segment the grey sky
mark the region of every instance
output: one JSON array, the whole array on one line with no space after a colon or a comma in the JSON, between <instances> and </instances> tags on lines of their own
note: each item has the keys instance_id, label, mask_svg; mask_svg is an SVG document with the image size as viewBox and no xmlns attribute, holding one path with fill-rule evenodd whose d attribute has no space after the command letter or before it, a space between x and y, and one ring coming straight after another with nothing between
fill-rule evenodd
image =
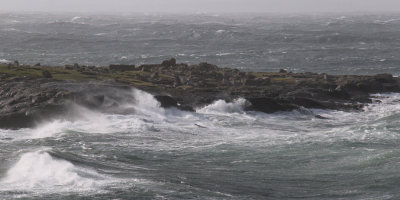
<instances>
[{"instance_id":1,"label":"grey sky","mask_svg":"<svg viewBox=\"0 0 400 200\"><path fill-rule=\"evenodd\" d=\"M400 12L400 0L0 0L0 11L41 11L50 12L54 11L71 12L163 12L167 12L171 13L180 12L207 12L211 13L232 12L260 12L264 13L277 12L365 12L383 12L387 11L394 12Z\"/></svg>"}]
</instances>

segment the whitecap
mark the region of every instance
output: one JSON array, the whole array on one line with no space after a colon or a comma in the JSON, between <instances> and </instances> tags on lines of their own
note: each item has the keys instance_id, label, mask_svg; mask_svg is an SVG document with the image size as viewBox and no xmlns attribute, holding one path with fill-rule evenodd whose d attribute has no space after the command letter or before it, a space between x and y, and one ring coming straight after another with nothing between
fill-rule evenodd
<instances>
[{"instance_id":1,"label":"whitecap","mask_svg":"<svg viewBox=\"0 0 400 200\"><path fill-rule=\"evenodd\" d=\"M108 34L106 33L97 33L93 35L97 36L103 36Z\"/></svg>"},{"instance_id":2,"label":"whitecap","mask_svg":"<svg viewBox=\"0 0 400 200\"><path fill-rule=\"evenodd\" d=\"M61 120L56 120L51 122L43 124L31 130L30 133L27 137L34 139L44 138L51 137L55 136L60 135L65 131L66 127L69 127L71 124L72 123L67 121Z\"/></svg>"},{"instance_id":3,"label":"whitecap","mask_svg":"<svg viewBox=\"0 0 400 200\"><path fill-rule=\"evenodd\" d=\"M234 53L217 53L216 56L224 56L231 55Z\"/></svg>"},{"instance_id":4,"label":"whitecap","mask_svg":"<svg viewBox=\"0 0 400 200\"><path fill-rule=\"evenodd\" d=\"M164 109L160 107L160 103L154 98L154 96L146 92L136 89L134 89L133 92L135 100L135 104L125 105L128 106L133 106L136 112L136 114L142 114L142 115L154 117L164 119L165 110Z\"/></svg>"},{"instance_id":5,"label":"whitecap","mask_svg":"<svg viewBox=\"0 0 400 200\"><path fill-rule=\"evenodd\" d=\"M13 63L11 61L4 59L0 59L0 64L6 64Z\"/></svg>"},{"instance_id":6,"label":"whitecap","mask_svg":"<svg viewBox=\"0 0 400 200\"><path fill-rule=\"evenodd\" d=\"M92 191L100 189L98 188L107 182L106 178L99 174L95 171L78 167L65 160L55 159L45 150L40 150L38 151L25 153L21 155L19 160L9 169L4 178L0 180L0 191L31 191L47 193Z\"/></svg>"},{"instance_id":7,"label":"whitecap","mask_svg":"<svg viewBox=\"0 0 400 200\"><path fill-rule=\"evenodd\" d=\"M80 16L76 16L72 18L71 21L72 22L74 22L82 18Z\"/></svg>"},{"instance_id":8,"label":"whitecap","mask_svg":"<svg viewBox=\"0 0 400 200\"><path fill-rule=\"evenodd\" d=\"M229 103L224 100L218 100L213 103L202 108L196 110L196 112L206 114L226 113L242 113L245 106L245 105L249 103L244 99L242 98L240 98L233 101L234 102L229 102Z\"/></svg>"}]
</instances>

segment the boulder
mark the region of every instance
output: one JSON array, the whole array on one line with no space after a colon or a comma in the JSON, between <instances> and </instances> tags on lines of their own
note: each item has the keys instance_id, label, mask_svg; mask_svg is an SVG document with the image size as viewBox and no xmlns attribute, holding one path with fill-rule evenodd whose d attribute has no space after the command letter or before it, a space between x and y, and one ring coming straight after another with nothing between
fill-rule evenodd
<instances>
[{"instance_id":1,"label":"boulder","mask_svg":"<svg viewBox=\"0 0 400 200\"><path fill-rule=\"evenodd\" d=\"M281 69L280 68L279 73L287 73L287 70L283 69Z\"/></svg>"},{"instance_id":2,"label":"boulder","mask_svg":"<svg viewBox=\"0 0 400 200\"><path fill-rule=\"evenodd\" d=\"M208 72L213 71L218 69L219 68L215 65L214 65L207 63L203 62L203 63L198 64L197 69L204 72Z\"/></svg>"},{"instance_id":3,"label":"boulder","mask_svg":"<svg viewBox=\"0 0 400 200\"><path fill-rule=\"evenodd\" d=\"M376 75L373 77L376 81L384 83L391 83L395 82L395 79L394 79L392 74L380 74Z\"/></svg>"},{"instance_id":4,"label":"boulder","mask_svg":"<svg viewBox=\"0 0 400 200\"><path fill-rule=\"evenodd\" d=\"M324 109L329 108L321 102L318 101L314 99L308 98L307 98L296 97L292 99L292 103L296 105L306 107L304 108L309 108Z\"/></svg>"},{"instance_id":5,"label":"boulder","mask_svg":"<svg viewBox=\"0 0 400 200\"><path fill-rule=\"evenodd\" d=\"M160 102L161 107L165 108L174 107L178 107L178 102L176 100L169 96L163 95L156 95L158 96L154 96L157 101Z\"/></svg>"},{"instance_id":6,"label":"boulder","mask_svg":"<svg viewBox=\"0 0 400 200\"><path fill-rule=\"evenodd\" d=\"M176 59L174 58L172 58L168 60L164 60L161 64L161 65L166 67L175 66L176 64Z\"/></svg>"},{"instance_id":7,"label":"boulder","mask_svg":"<svg viewBox=\"0 0 400 200\"><path fill-rule=\"evenodd\" d=\"M174 82L173 86L176 87L182 85L181 78L180 80L179 76L175 76L174 81Z\"/></svg>"},{"instance_id":8,"label":"boulder","mask_svg":"<svg viewBox=\"0 0 400 200\"><path fill-rule=\"evenodd\" d=\"M42 71L42 76L45 78L52 78L52 76L50 72L46 70Z\"/></svg>"},{"instance_id":9,"label":"boulder","mask_svg":"<svg viewBox=\"0 0 400 200\"><path fill-rule=\"evenodd\" d=\"M252 105L250 105L245 108L246 110L263 112L266 113L271 113L281 111L289 111L299 108L283 99L276 98L262 97L256 97L254 98L246 98L246 100Z\"/></svg>"}]
</instances>

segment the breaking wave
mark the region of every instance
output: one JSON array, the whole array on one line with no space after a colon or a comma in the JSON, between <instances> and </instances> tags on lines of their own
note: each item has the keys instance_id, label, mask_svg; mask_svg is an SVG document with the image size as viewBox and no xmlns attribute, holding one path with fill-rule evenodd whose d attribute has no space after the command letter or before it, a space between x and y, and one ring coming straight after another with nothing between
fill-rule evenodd
<instances>
[{"instance_id":1,"label":"breaking wave","mask_svg":"<svg viewBox=\"0 0 400 200\"><path fill-rule=\"evenodd\" d=\"M5 164L1 163L0 196L8 198L10 193L25 194L29 198L33 192L41 197L50 194L78 193L82 196L99 193L117 198L119 193L127 194L132 199L167 197L173 199L176 193L183 193L182 198L191 198L190 193L210 199L227 198L218 196L222 193L240 199L248 197L237 195L237 191L244 193L248 192L242 185L255 187L250 195L255 194L255 199L265 197L264 177L273 177L271 188L277 191L274 195L286 199L292 196L286 194L300 193L304 191L314 193L301 185L302 181L291 177L294 176L309 180L309 175L331 180L333 175L332 187L335 194L342 191L342 184L363 184L367 187L373 187L373 183L341 176L344 169L351 174L359 174L360 170L366 173L374 173L381 168L397 166L398 151L393 149L400 139L398 126L400 94L389 94L373 95L377 101L365 107L364 112L347 112L315 109L267 114L244 110L248 103L243 97L230 102L218 100L193 112L188 112L167 108L161 108L159 103L151 94L138 90L132 90L127 100L120 104L118 109L129 110L126 114L117 114L103 113L80 107L75 108L79 111L74 121L57 120L40 125L36 128L13 131L1 131L1 137L20 137L19 140L1 140L0 144L9 154ZM32 151L32 146L50 146L53 148ZM212 186L206 185L210 180L222 188L216 191ZM320 182L312 180L308 182L315 188L320 188ZM395 171L382 171L384 176L393 176ZM378 174L385 185L390 186L391 182ZM15 157L15 146L23 147ZM253 172L248 174L236 173L242 170ZM281 175L282 168L289 176ZM320 115L325 118L316 118L315 115ZM225 176L218 176L222 170ZM251 183L241 181L251 179ZM235 186L236 181L243 183Z\"/></svg>"},{"instance_id":2,"label":"breaking wave","mask_svg":"<svg viewBox=\"0 0 400 200\"><path fill-rule=\"evenodd\" d=\"M203 114L210 113L242 113L244 110L245 105L249 103L245 99L241 98L237 99L232 102L227 102L223 100L218 100L213 103L202 108L196 110L196 112L201 113L205 113Z\"/></svg>"},{"instance_id":3,"label":"breaking wave","mask_svg":"<svg viewBox=\"0 0 400 200\"><path fill-rule=\"evenodd\" d=\"M19 160L8 171L5 176L0 182L0 191L9 191L13 190L28 191L40 191L46 193L67 192L65 191L74 192L87 191L99 189L100 186L106 181L105 177L92 170L80 168L67 161L53 158L51 155L44 150L40 150L33 152L25 153L21 155Z\"/></svg>"}]
</instances>

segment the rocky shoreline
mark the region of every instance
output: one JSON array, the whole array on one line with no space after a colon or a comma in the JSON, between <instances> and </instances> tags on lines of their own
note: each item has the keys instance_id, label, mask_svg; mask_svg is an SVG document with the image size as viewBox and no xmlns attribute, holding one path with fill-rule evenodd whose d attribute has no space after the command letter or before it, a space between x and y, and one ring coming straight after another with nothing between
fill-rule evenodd
<instances>
[{"instance_id":1,"label":"rocky shoreline","mask_svg":"<svg viewBox=\"0 0 400 200\"><path fill-rule=\"evenodd\" d=\"M135 111L122 109L121 105L130 101L134 102L131 88L136 88L153 94L163 107L175 107L182 110L191 111L220 99L230 102L238 98L243 98L247 100L245 110L269 113L305 108L329 109L350 111L359 110L367 103L371 103L370 93L400 92L400 78L387 74L380 74L372 76L342 75L332 75L312 73L293 73L282 70L278 72L243 72L236 69L222 68L206 63L201 63L196 65L178 64L174 58L158 64L136 66L132 65L111 65L107 67L99 67L74 65L60 67L19 65L19 63L0 65L0 128L16 129L30 127L45 120L61 117L66 118L74 115L73 105L77 105L106 112L119 113L127 113Z\"/></svg>"}]
</instances>

